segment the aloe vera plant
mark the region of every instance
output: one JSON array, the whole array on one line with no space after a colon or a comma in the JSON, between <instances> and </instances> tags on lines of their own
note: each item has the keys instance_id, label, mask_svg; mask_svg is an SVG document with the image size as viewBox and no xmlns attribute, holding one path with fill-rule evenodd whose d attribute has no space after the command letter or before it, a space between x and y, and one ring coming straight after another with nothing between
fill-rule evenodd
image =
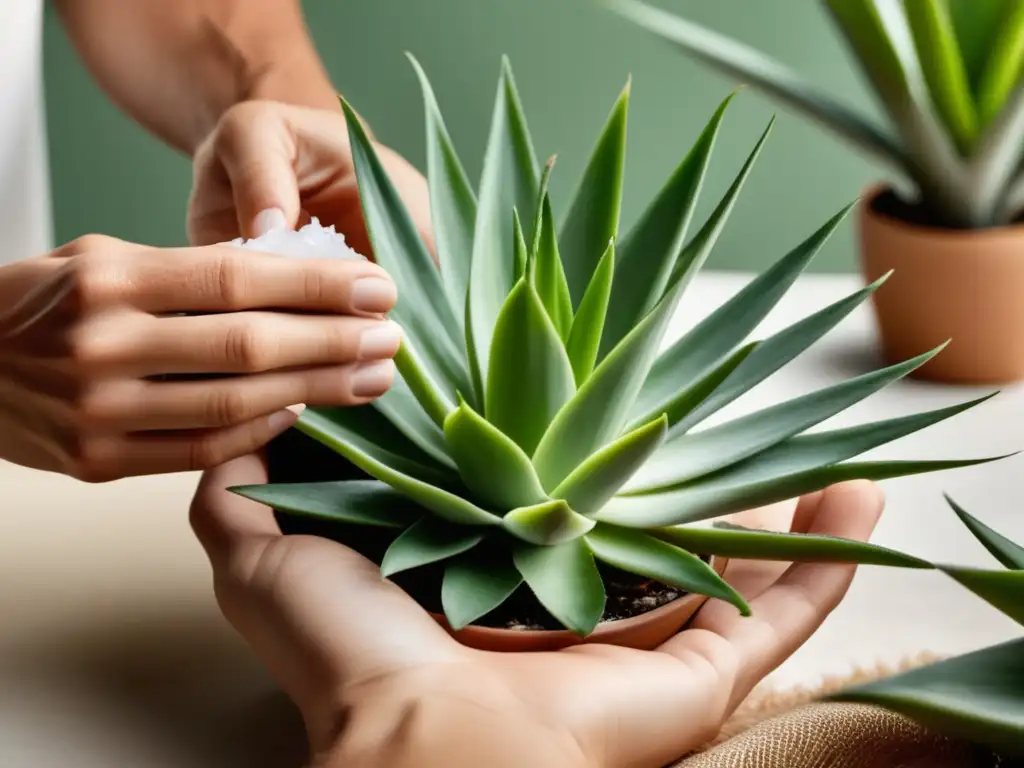
<instances>
[{"instance_id":1,"label":"aloe vera plant","mask_svg":"<svg viewBox=\"0 0 1024 768\"><path fill-rule=\"evenodd\" d=\"M904 714L938 731L986 745L1003 754L1024 757L1024 642L1022 638L949 659L890 678L844 691L834 697L840 700L874 703ZM949 499L949 503L972 534L1003 566L1005 570L990 570L939 565L942 571L1016 622L1024 625L1024 548L991 528Z\"/></svg>"},{"instance_id":2,"label":"aloe vera plant","mask_svg":"<svg viewBox=\"0 0 1024 768\"><path fill-rule=\"evenodd\" d=\"M806 431L906 375L935 352L703 429L705 421L804 351L862 303L880 285L872 285L762 340L747 340L831 235L846 211L840 212L749 285L659 354L673 311L721 233L772 126L766 129L714 211L694 234L690 222L729 96L656 197L625 237L618 237L629 89L621 91L565 214L557 228L547 188L552 166L539 167L508 61L503 61L480 184L472 188L447 131L430 84L414 60L425 100L428 174L439 269L422 242L354 112L344 104L361 199L376 258L395 279L400 295L392 316L405 330L394 388L372 404L352 409L306 409L297 428L337 452L371 478L345 482L285 483L232 489L286 513L393 530L395 536L380 563L385 576L421 566L444 569L439 599L450 626L459 629L493 611L525 583L541 606L563 626L585 637L601 620L607 595L598 563L749 608L708 563L708 556L835 560L927 568L923 561L863 543L718 526L700 528L686 525L808 492L851 478L887 478L969 465L983 460L851 462L861 453L950 417L981 401L822 433Z\"/></svg>"},{"instance_id":3,"label":"aloe vera plant","mask_svg":"<svg viewBox=\"0 0 1024 768\"><path fill-rule=\"evenodd\" d=\"M822 0L854 59L873 89L891 125L885 126L847 106L782 63L736 40L638 0L608 0L618 13L688 54L771 95L893 168L916 187L919 202L935 223L952 228L977 228L1007 223L1020 215L1024 206L1024 42L1024 5L1017 0Z\"/></svg>"}]
</instances>

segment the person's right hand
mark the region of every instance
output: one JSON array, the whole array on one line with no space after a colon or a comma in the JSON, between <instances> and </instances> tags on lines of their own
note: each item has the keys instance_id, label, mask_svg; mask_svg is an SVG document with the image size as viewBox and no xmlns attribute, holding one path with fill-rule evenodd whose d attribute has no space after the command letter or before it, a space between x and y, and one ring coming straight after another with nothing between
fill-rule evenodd
<instances>
[{"instance_id":1,"label":"person's right hand","mask_svg":"<svg viewBox=\"0 0 1024 768\"><path fill-rule=\"evenodd\" d=\"M298 417L294 405L339 406L363 404L384 393L392 383L400 330L383 317L397 299L394 285L382 269L368 261L296 260L224 246L176 249L151 248L91 234L46 255L0 267L0 458L30 467L64 473L92 483L128 476L203 469L252 452L291 426ZM189 380L205 374L228 374L223 377Z\"/></svg>"}]
</instances>

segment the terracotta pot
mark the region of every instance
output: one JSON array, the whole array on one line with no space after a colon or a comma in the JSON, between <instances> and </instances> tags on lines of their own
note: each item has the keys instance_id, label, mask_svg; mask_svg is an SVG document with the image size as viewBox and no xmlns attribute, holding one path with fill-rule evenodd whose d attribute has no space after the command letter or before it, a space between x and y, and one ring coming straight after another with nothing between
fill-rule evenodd
<instances>
[{"instance_id":1,"label":"terracotta pot","mask_svg":"<svg viewBox=\"0 0 1024 768\"><path fill-rule=\"evenodd\" d=\"M507 652L552 651L584 643L600 643L644 650L652 650L680 631L708 598L702 595L689 594L648 612L632 618L603 622L587 638L582 638L570 631L516 630L493 628L471 625L459 631L452 631L441 614L430 614L463 645L481 650ZM717 573L722 574L728 561L723 558L712 558L710 563Z\"/></svg>"},{"instance_id":2,"label":"terracotta pot","mask_svg":"<svg viewBox=\"0 0 1024 768\"><path fill-rule=\"evenodd\" d=\"M859 207L860 256L863 273L869 283L894 270L887 282L874 293L872 300L885 357L891 363L903 361L952 340L948 346L913 375L920 379L968 384L994 384L1024 379L1024 226L1010 226L979 230L946 230L907 223L879 209L878 203L889 190L881 186L868 191Z\"/></svg>"}]
</instances>

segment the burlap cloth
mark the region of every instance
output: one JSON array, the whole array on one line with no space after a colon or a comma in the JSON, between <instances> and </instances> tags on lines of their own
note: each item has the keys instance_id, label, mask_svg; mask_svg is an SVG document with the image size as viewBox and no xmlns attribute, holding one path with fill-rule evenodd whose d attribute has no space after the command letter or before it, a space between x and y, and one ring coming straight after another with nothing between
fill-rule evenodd
<instances>
[{"instance_id":1,"label":"burlap cloth","mask_svg":"<svg viewBox=\"0 0 1024 768\"><path fill-rule=\"evenodd\" d=\"M819 698L852 684L878 678L935 660L925 654L897 666L863 670L845 678L829 679L815 689L779 692L767 689L756 691L736 712L716 739L675 764L673 768L990 768L1012 764L987 750L930 732L904 717L867 705L820 702Z\"/></svg>"}]
</instances>

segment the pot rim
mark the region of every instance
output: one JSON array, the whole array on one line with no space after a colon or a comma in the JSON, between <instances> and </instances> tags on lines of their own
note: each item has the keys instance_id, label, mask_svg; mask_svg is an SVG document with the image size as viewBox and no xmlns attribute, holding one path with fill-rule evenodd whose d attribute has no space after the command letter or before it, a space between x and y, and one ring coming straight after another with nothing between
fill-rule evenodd
<instances>
[{"instance_id":1,"label":"pot rim","mask_svg":"<svg viewBox=\"0 0 1024 768\"><path fill-rule=\"evenodd\" d=\"M635 625L651 621L663 614L678 610L687 601L703 603L711 598L705 595L689 592L649 611L623 619L615 619L600 622L592 633L583 638L568 629L556 630L520 630L485 626L470 624L460 630L452 630L443 614L430 612L431 616L440 623L448 631L457 635L462 632L471 632L475 635L496 638L511 636L523 641L538 640L553 641L564 640L574 642L599 642L604 635L627 631ZM709 564L721 577L724 573L730 558L711 556Z\"/></svg>"},{"instance_id":2,"label":"pot rim","mask_svg":"<svg viewBox=\"0 0 1024 768\"><path fill-rule=\"evenodd\" d=\"M863 218L871 219L892 229L918 236L928 236L954 240L975 241L982 239L1016 239L1024 236L1024 222L998 225L989 227L970 229L952 228L930 225L924 225L908 222L894 215L876 209L875 204L880 196L895 189L890 182L877 182L866 187L858 199L858 207Z\"/></svg>"}]
</instances>

